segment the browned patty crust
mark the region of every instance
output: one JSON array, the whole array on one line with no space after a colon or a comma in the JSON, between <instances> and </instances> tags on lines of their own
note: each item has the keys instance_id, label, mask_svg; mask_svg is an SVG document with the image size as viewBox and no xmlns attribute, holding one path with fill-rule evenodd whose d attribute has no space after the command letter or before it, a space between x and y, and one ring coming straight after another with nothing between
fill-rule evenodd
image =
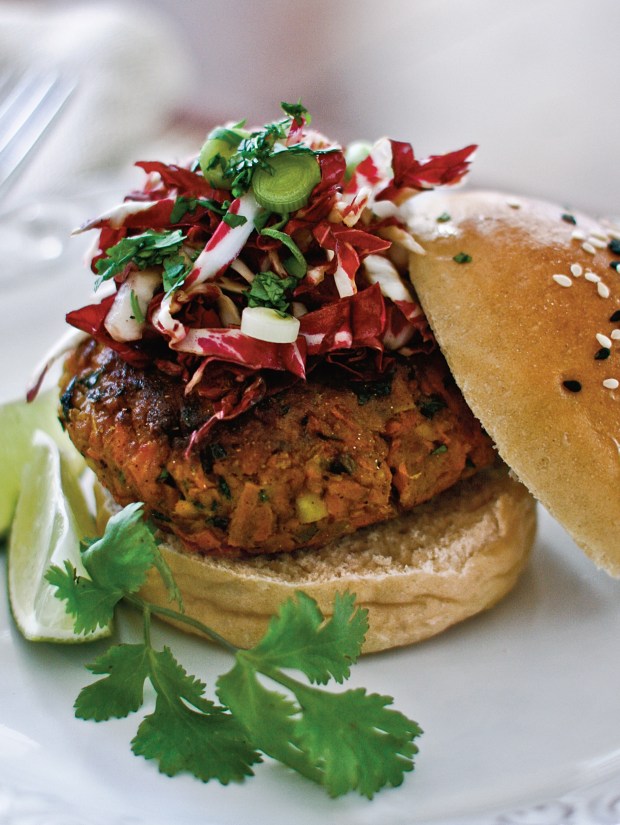
<instances>
[{"instance_id":1,"label":"browned patty crust","mask_svg":"<svg viewBox=\"0 0 620 825\"><path fill-rule=\"evenodd\" d=\"M155 369L135 369L107 348L89 339L68 357L61 381L61 418L73 442L120 505L143 500L147 514L162 528L178 535L190 548L210 554L273 553L322 544L363 527L395 516L410 509L495 460L494 447L462 399L439 352L397 360L389 379L356 391L339 375L312 373L311 378L266 399L236 419L216 424L200 447L187 454L189 435L213 414L212 402L195 392L185 396L182 381Z\"/></svg>"}]
</instances>

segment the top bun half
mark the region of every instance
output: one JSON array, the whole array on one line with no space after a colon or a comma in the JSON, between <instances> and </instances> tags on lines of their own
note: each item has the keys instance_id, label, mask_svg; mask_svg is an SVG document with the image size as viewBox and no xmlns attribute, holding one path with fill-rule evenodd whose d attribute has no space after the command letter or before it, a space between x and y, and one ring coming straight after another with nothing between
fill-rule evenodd
<instances>
[{"instance_id":1,"label":"top bun half","mask_svg":"<svg viewBox=\"0 0 620 825\"><path fill-rule=\"evenodd\" d=\"M620 577L620 280L620 275L611 264L620 258L613 250L616 233L586 216L543 202L488 192L463 191L450 193L428 192L411 200L410 226L427 253L411 257L411 279L440 346L468 404L493 439L503 459L597 565Z\"/></svg>"}]
</instances>

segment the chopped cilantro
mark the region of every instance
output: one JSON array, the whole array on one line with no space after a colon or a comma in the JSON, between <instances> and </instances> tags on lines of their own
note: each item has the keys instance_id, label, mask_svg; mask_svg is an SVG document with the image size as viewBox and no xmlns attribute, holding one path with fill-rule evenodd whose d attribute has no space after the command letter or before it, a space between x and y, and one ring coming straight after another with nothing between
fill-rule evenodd
<instances>
[{"instance_id":1,"label":"chopped cilantro","mask_svg":"<svg viewBox=\"0 0 620 825\"><path fill-rule=\"evenodd\" d=\"M391 394L393 378L393 374L390 374L385 377L375 381L357 382L352 382L351 388L356 395L360 406L367 404L371 399L385 397Z\"/></svg>"},{"instance_id":2,"label":"chopped cilantro","mask_svg":"<svg viewBox=\"0 0 620 825\"><path fill-rule=\"evenodd\" d=\"M131 290L130 295L130 302L133 315L134 319L139 323L144 323L145 317L141 307L139 303L138 298L134 290Z\"/></svg>"},{"instance_id":3,"label":"chopped cilantro","mask_svg":"<svg viewBox=\"0 0 620 825\"><path fill-rule=\"evenodd\" d=\"M191 270L191 267L181 255L175 255L165 259L163 262L163 271L162 276L163 286L166 294L181 286L187 276Z\"/></svg>"},{"instance_id":4,"label":"chopped cilantro","mask_svg":"<svg viewBox=\"0 0 620 825\"><path fill-rule=\"evenodd\" d=\"M229 226L233 228L244 224L247 222L247 218L245 216L233 213L229 211L223 216L222 220Z\"/></svg>"},{"instance_id":5,"label":"chopped cilantro","mask_svg":"<svg viewBox=\"0 0 620 825\"><path fill-rule=\"evenodd\" d=\"M309 125L311 122L311 117L308 111L299 100L296 104L281 102L281 109L288 115L300 126L303 120Z\"/></svg>"},{"instance_id":6,"label":"chopped cilantro","mask_svg":"<svg viewBox=\"0 0 620 825\"><path fill-rule=\"evenodd\" d=\"M272 308L281 313L286 313L290 306L290 294L298 282L297 278L290 276L283 278L270 271L257 273L250 287L246 292L249 307L255 307L260 306Z\"/></svg>"},{"instance_id":7,"label":"chopped cilantro","mask_svg":"<svg viewBox=\"0 0 620 825\"><path fill-rule=\"evenodd\" d=\"M218 479L218 488L221 493L225 498L230 499L232 498L231 490L226 480L222 475Z\"/></svg>"},{"instance_id":8,"label":"chopped cilantro","mask_svg":"<svg viewBox=\"0 0 620 825\"><path fill-rule=\"evenodd\" d=\"M179 223L184 216L188 213L193 214L198 206L200 206L209 210L220 216L225 214L231 202L227 201L221 203L215 199L179 196L175 200L170 216L170 224Z\"/></svg>"},{"instance_id":9,"label":"chopped cilantro","mask_svg":"<svg viewBox=\"0 0 620 825\"><path fill-rule=\"evenodd\" d=\"M96 268L99 275L95 286L96 290L102 282L121 274L130 263L142 270L157 265L163 264L168 257L178 255L185 238L179 229L159 232L152 230L148 230L142 234L124 238L115 245L107 249L105 255L97 261Z\"/></svg>"},{"instance_id":10,"label":"chopped cilantro","mask_svg":"<svg viewBox=\"0 0 620 825\"><path fill-rule=\"evenodd\" d=\"M418 405L421 413L425 418L432 419L436 413L443 409L447 406L445 400L439 395L433 395L421 401Z\"/></svg>"},{"instance_id":11,"label":"chopped cilantro","mask_svg":"<svg viewBox=\"0 0 620 825\"><path fill-rule=\"evenodd\" d=\"M472 256L464 252L460 252L453 256L453 260L457 263L461 264L470 263L472 260Z\"/></svg>"}]
</instances>

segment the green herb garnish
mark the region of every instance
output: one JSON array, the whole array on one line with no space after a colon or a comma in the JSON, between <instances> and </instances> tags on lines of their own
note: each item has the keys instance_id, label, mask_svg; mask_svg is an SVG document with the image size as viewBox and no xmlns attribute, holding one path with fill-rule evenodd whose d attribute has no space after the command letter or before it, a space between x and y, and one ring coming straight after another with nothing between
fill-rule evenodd
<instances>
[{"instance_id":1,"label":"green herb garnish","mask_svg":"<svg viewBox=\"0 0 620 825\"><path fill-rule=\"evenodd\" d=\"M246 292L248 306L253 307L262 306L271 308L283 314L287 312L290 306L290 294L298 283L298 279L293 276L281 277L271 271L265 271L257 274L254 278L250 287Z\"/></svg>"},{"instance_id":2,"label":"green herb garnish","mask_svg":"<svg viewBox=\"0 0 620 825\"><path fill-rule=\"evenodd\" d=\"M229 201L220 202L211 198L205 198L178 196L175 200L170 216L170 223L173 224L180 222L183 217L188 213L193 214L198 206L203 207L221 216L225 214L230 204Z\"/></svg>"},{"instance_id":3,"label":"green herb garnish","mask_svg":"<svg viewBox=\"0 0 620 825\"><path fill-rule=\"evenodd\" d=\"M247 222L247 218L245 216L233 213L234 212L227 212L222 218L225 223L232 228L243 225Z\"/></svg>"},{"instance_id":4,"label":"green herb garnish","mask_svg":"<svg viewBox=\"0 0 620 825\"><path fill-rule=\"evenodd\" d=\"M149 681L156 696L155 709L144 716L131 743L134 754L157 761L160 771L170 776L188 772L204 781L215 779L225 784L253 775L252 767L266 754L325 787L330 796L336 797L354 790L369 798L386 785L401 785L405 773L414 769L415 740L422 732L417 724L390 707L392 699L357 688L335 693L316 687L332 680L340 684L349 677L351 665L358 659L368 626L366 611L355 606L353 595L346 593L335 598L332 617L326 621L314 600L301 592L283 604L261 641L251 650L238 649L207 626L183 613L181 598L149 526L142 520L141 505L134 503L111 518L103 537L89 544L82 556L89 578L78 576L71 563L50 568L45 576L74 617L76 632L106 624L122 598L142 611L144 632L142 642L112 645L87 668L101 678L81 690L74 705L77 718L100 721L127 716L143 707L145 682ZM228 650L234 658L233 668L216 680L217 702L205 696L206 685L183 668L167 646L156 650L151 639L151 618L155 613L188 624ZM156 567L179 610L151 604L136 595L152 566Z\"/></svg>"},{"instance_id":5,"label":"green herb garnish","mask_svg":"<svg viewBox=\"0 0 620 825\"><path fill-rule=\"evenodd\" d=\"M386 397L391 394L393 378L393 374L391 373L385 377L374 381L356 382L351 382L351 388L356 395L360 406L363 406L373 399L377 398Z\"/></svg>"},{"instance_id":6,"label":"green herb garnish","mask_svg":"<svg viewBox=\"0 0 620 825\"><path fill-rule=\"evenodd\" d=\"M444 399L439 395L433 395L420 402L418 406L421 413L425 418L432 419L436 413L446 408L447 405Z\"/></svg>"},{"instance_id":7,"label":"green herb garnish","mask_svg":"<svg viewBox=\"0 0 620 825\"><path fill-rule=\"evenodd\" d=\"M136 294L133 288L130 293L130 302L133 316L135 320L139 323L144 323L145 319L145 316L140 305Z\"/></svg>"},{"instance_id":8,"label":"green herb garnish","mask_svg":"<svg viewBox=\"0 0 620 825\"><path fill-rule=\"evenodd\" d=\"M276 143L286 138L291 125L295 121L299 122L302 117L309 123L309 114L300 102L296 104L281 103L281 107L288 117L266 125L262 129L252 132L249 137L242 139L239 143L236 150L228 160L222 173L224 177L231 181L231 190L234 197L239 197L249 190L254 170L260 168L269 169L269 159ZM287 151L295 151L297 147L288 147ZM301 147L306 151L310 151L305 147Z\"/></svg>"},{"instance_id":9,"label":"green herb garnish","mask_svg":"<svg viewBox=\"0 0 620 825\"><path fill-rule=\"evenodd\" d=\"M145 233L124 238L115 245L106 250L105 255L97 261L96 268L99 275L95 285L96 290L102 282L113 278L122 273L128 264L132 263L141 270L154 266L164 264L167 258L178 255L185 238L180 230L168 230L160 232L148 229Z\"/></svg>"},{"instance_id":10,"label":"green herb garnish","mask_svg":"<svg viewBox=\"0 0 620 825\"><path fill-rule=\"evenodd\" d=\"M441 444L436 447L436 448L432 450L430 454L433 455L439 455L447 452L448 448L446 444Z\"/></svg>"},{"instance_id":11,"label":"green herb garnish","mask_svg":"<svg viewBox=\"0 0 620 825\"><path fill-rule=\"evenodd\" d=\"M468 263L472 261L472 256L464 252L460 252L453 256L453 260L457 263L462 264Z\"/></svg>"}]
</instances>

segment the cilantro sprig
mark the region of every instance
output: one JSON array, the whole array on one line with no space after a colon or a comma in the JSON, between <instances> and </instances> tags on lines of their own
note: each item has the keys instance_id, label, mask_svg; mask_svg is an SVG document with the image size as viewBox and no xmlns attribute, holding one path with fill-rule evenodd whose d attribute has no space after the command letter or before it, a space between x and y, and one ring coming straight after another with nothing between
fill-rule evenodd
<instances>
[{"instance_id":1,"label":"cilantro sprig","mask_svg":"<svg viewBox=\"0 0 620 825\"><path fill-rule=\"evenodd\" d=\"M362 687L333 693L316 685L343 684L359 656L368 625L366 611L356 606L354 596L348 593L335 597L332 616L326 620L313 599L300 592L283 604L261 641L249 651L237 648L208 627L184 613L180 595L139 504L132 504L111 518L103 536L83 549L83 562L89 577L78 576L71 564L51 567L46 575L80 630L107 623L120 599L125 599L143 612L144 639L138 643L112 645L87 668L100 678L81 690L74 705L77 718L98 721L129 716L143 708L146 682L150 682L155 695L155 709L143 716L130 746L135 754L157 762L160 772L173 776L186 771L204 781L239 782L254 774L253 768L266 754L325 787L330 796L336 797L354 790L371 799L382 787L401 785L405 774L413 769L420 726L391 707L391 697L368 693ZM186 671L167 646L156 650L151 639L151 616L158 614L191 625L228 650L234 656L234 666L216 680L214 699L205 696L206 684ZM137 594L152 566L158 570L177 609L150 604Z\"/></svg>"}]
</instances>

